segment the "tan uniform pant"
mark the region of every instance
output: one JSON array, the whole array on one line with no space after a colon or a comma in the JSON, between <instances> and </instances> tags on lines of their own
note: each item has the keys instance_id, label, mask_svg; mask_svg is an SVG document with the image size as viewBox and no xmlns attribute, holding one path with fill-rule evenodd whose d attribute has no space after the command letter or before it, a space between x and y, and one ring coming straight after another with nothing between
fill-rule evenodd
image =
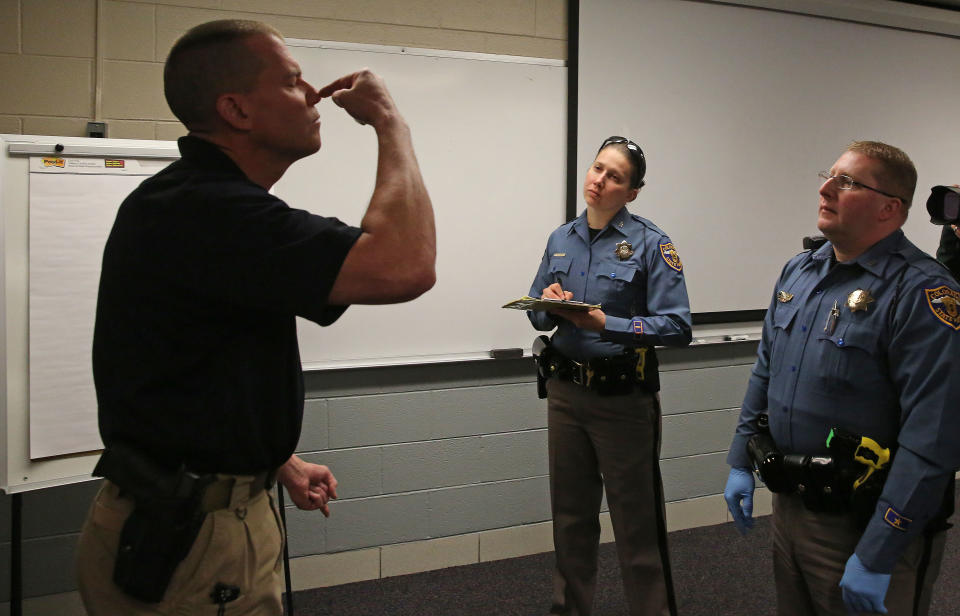
<instances>
[{"instance_id":1,"label":"tan uniform pant","mask_svg":"<svg viewBox=\"0 0 960 616\"><path fill-rule=\"evenodd\" d=\"M241 593L236 600L225 604L224 616L257 615L281 615L283 533L278 511L270 491L262 491L250 498L250 481L245 482L238 476L227 508L208 513L191 549L175 571L161 603L143 603L125 594L112 580L115 558L123 525L133 508L132 499L121 495L116 485L106 480L92 504L78 542L76 555L79 590L89 616L144 615L217 615L220 608L209 596L218 582L238 587Z\"/></svg>"},{"instance_id":2,"label":"tan uniform pant","mask_svg":"<svg viewBox=\"0 0 960 616\"><path fill-rule=\"evenodd\" d=\"M848 616L839 586L848 559L854 551L862 533L851 514L840 515L810 512L803 505L800 497L794 494L773 494L773 550L778 616ZM920 535L911 543L896 564L884 603L890 616L926 616L929 611L932 588L939 572L944 550L945 530L930 536Z\"/></svg>"},{"instance_id":3,"label":"tan uniform pant","mask_svg":"<svg viewBox=\"0 0 960 616\"><path fill-rule=\"evenodd\" d=\"M659 468L660 432L660 407L656 396L639 389L628 395L602 397L576 384L550 379L548 383L548 434L551 499L557 568L555 572L552 614L587 616L591 614L596 582L600 531L599 518L603 490L605 486L626 598L631 616L667 616L673 600L667 551L663 494Z\"/></svg>"}]
</instances>

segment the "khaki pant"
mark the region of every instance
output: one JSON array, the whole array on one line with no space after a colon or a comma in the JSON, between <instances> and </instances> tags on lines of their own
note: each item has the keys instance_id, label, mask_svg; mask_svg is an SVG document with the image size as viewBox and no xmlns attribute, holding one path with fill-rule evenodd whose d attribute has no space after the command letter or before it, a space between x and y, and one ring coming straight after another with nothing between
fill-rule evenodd
<instances>
[{"instance_id":1,"label":"khaki pant","mask_svg":"<svg viewBox=\"0 0 960 616\"><path fill-rule=\"evenodd\" d=\"M809 512L803 505L799 496L792 494L773 494L773 548L778 616L847 616L839 586L848 559L854 551L862 533L852 516ZM884 603L890 616L924 616L928 614L932 588L939 572L944 550L945 530L930 536L920 535L911 543L896 564Z\"/></svg>"},{"instance_id":2,"label":"khaki pant","mask_svg":"<svg viewBox=\"0 0 960 616\"><path fill-rule=\"evenodd\" d=\"M217 615L220 607L209 596L218 582L238 587L241 593L236 600L225 604L224 616L255 615L281 615L283 533L278 511L270 491L262 491L250 499L250 479L238 476L227 508L208 513L191 549L175 571L161 603L146 604L128 596L113 583L112 579L121 528L134 507L132 500L120 495L118 487L106 480L93 502L77 544L77 570L79 589L89 616L146 615Z\"/></svg>"},{"instance_id":3,"label":"khaki pant","mask_svg":"<svg viewBox=\"0 0 960 616\"><path fill-rule=\"evenodd\" d=\"M554 595L551 613L573 616L590 616L596 584L602 494L605 487L630 616L668 616L674 602L667 551L663 494L659 468L660 432L660 409L657 397L640 389L627 395L602 397L587 389L572 383L551 379L548 383L548 433L551 499L557 567L554 577Z\"/></svg>"}]
</instances>

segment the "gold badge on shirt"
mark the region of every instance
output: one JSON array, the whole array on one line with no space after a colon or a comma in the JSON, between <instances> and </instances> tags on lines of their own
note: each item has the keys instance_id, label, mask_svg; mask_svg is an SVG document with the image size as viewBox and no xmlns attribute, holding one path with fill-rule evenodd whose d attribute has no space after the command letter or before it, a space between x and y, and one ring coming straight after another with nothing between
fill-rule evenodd
<instances>
[{"instance_id":1,"label":"gold badge on shirt","mask_svg":"<svg viewBox=\"0 0 960 616\"><path fill-rule=\"evenodd\" d=\"M845 304L850 310L852 312L863 311L867 312L869 304L875 301L870 291L861 289L857 289L850 293Z\"/></svg>"},{"instance_id":2,"label":"gold badge on shirt","mask_svg":"<svg viewBox=\"0 0 960 616\"><path fill-rule=\"evenodd\" d=\"M794 296L793 294L783 290L780 290L776 295L776 300L782 303L786 303L792 300Z\"/></svg>"},{"instance_id":3,"label":"gold badge on shirt","mask_svg":"<svg viewBox=\"0 0 960 616\"><path fill-rule=\"evenodd\" d=\"M615 255L622 261L629 259L634 253L632 246L625 240L615 245Z\"/></svg>"}]
</instances>

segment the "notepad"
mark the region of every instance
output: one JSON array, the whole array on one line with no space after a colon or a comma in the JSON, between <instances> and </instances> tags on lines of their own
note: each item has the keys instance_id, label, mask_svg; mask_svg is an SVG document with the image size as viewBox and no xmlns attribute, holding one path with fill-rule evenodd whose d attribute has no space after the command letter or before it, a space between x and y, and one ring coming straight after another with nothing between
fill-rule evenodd
<instances>
[{"instance_id":1,"label":"notepad","mask_svg":"<svg viewBox=\"0 0 960 616\"><path fill-rule=\"evenodd\" d=\"M552 299L541 299L525 296L521 298L507 303L502 308L521 310L537 310L544 311L553 309L557 309L577 311L587 311L600 308L601 304L589 304L577 301Z\"/></svg>"}]
</instances>

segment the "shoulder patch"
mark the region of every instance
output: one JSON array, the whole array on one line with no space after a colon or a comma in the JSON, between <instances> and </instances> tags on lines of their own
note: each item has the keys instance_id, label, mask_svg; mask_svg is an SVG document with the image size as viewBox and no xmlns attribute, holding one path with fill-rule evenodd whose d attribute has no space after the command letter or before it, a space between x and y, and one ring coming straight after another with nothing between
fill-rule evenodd
<instances>
[{"instance_id":1,"label":"shoulder patch","mask_svg":"<svg viewBox=\"0 0 960 616\"><path fill-rule=\"evenodd\" d=\"M659 247L661 255L666 264L673 269L679 272L683 270L683 265L678 254L671 241L668 243L660 243Z\"/></svg>"},{"instance_id":2,"label":"shoulder patch","mask_svg":"<svg viewBox=\"0 0 960 616\"><path fill-rule=\"evenodd\" d=\"M906 517L892 507L888 507L885 512L883 518L886 523L898 530L906 532L912 522L912 519Z\"/></svg>"},{"instance_id":3,"label":"shoulder patch","mask_svg":"<svg viewBox=\"0 0 960 616\"><path fill-rule=\"evenodd\" d=\"M935 317L949 327L956 331L960 331L960 292L944 285L930 289L925 288L924 291L929 308Z\"/></svg>"}]
</instances>

